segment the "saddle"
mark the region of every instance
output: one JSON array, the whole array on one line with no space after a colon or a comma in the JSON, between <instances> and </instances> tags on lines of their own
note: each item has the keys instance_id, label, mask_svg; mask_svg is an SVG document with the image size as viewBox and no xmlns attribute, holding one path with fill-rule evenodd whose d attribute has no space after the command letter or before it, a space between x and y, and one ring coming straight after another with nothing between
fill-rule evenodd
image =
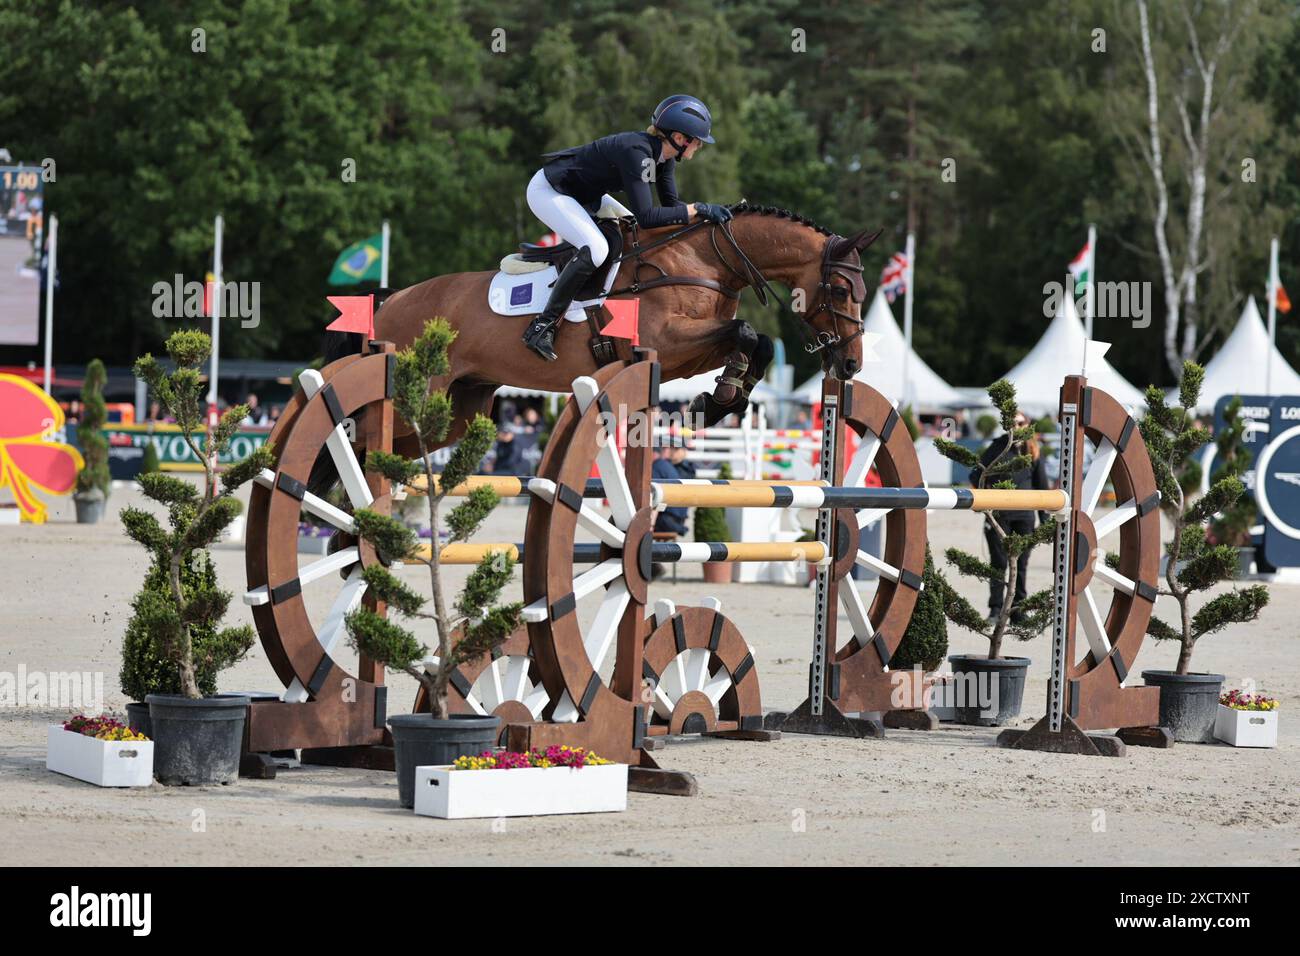
<instances>
[{"instance_id":1,"label":"saddle","mask_svg":"<svg viewBox=\"0 0 1300 956\"><path fill-rule=\"evenodd\" d=\"M596 269L576 295L574 301L598 298L604 294L606 276L611 268L616 268L616 263L623 250L622 230L618 219L600 218L596 223L608 245L609 252L604 262ZM558 273L577 252L578 248L565 240L556 245L548 246L525 242L520 244L518 256L526 263L536 263L542 267L554 266Z\"/></svg>"}]
</instances>

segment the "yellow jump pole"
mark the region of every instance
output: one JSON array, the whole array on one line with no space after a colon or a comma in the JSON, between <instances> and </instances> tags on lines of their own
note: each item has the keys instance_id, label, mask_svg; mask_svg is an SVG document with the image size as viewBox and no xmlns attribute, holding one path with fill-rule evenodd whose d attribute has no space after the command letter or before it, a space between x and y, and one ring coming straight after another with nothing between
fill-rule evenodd
<instances>
[{"instance_id":1,"label":"yellow jump pole","mask_svg":"<svg viewBox=\"0 0 1300 956\"><path fill-rule=\"evenodd\" d=\"M449 490L446 494L450 497L464 497L476 488L490 487L501 497L519 497L527 494L528 477L476 475ZM820 480L790 481L759 479L729 479L716 485L707 479L684 479L679 482L656 482L665 486L682 487L768 487L776 485L796 487L825 485ZM588 481L584 490L584 498L604 498L603 486L597 478ZM426 482L424 476L418 476L405 488L410 495L421 495L425 494ZM439 476L435 476L435 488L440 491L442 487Z\"/></svg>"}]
</instances>

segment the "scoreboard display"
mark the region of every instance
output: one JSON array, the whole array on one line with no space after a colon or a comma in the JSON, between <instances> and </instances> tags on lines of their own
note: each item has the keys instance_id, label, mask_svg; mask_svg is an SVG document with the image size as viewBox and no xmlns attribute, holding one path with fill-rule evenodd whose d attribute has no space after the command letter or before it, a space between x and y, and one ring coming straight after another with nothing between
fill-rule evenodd
<instances>
[{"instance_id":1,"label":"scoreboard display","mask_svg":"<svg viewBox=\"0 0 1300 956\"><path fill-rule=\"evenodd\" d=\"M39 339L39 309L45 227L45 213L42 168L35 166L0 166L0 345L36 346Z\"/></svg>"}]
</instances>

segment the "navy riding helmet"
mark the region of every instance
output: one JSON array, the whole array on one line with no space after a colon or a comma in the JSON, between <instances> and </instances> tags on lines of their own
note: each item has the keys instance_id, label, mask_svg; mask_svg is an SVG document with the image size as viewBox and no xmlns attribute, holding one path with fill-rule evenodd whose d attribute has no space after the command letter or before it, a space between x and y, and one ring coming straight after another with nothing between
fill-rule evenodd
<instances>
[{"instance_id":1,"label":"navy riding helmet","mask_svg":"<svg viewBox=\"0 0 1300 956\"><path fill-rule=\"evenodd\" d=\"M652 124L666 133L679 132L698 139L707 144L713 144L715 140L711 135L711 114L706 105L696 98L686 94L673 94L662 101L655 109L651 119Z\"/></svg>"}]
</instances>

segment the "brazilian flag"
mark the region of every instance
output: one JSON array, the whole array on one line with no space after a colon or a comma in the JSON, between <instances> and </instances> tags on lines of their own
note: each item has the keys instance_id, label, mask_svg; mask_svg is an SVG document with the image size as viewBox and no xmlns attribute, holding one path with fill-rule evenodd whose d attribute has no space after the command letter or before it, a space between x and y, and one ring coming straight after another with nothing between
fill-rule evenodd
<instances>
[{"instance_id":1,"label":"brazilian flag","mask_svg":"<svg viewBox=\"0 0 1300 956\"><path fill-rule=\"evenodd\" d=\"M354 285L367 280L379 280L381 276L382 234L377 234L348 247L338 256L328 280L329 285L336 286Z\"/></svg>"}]
</instances>

